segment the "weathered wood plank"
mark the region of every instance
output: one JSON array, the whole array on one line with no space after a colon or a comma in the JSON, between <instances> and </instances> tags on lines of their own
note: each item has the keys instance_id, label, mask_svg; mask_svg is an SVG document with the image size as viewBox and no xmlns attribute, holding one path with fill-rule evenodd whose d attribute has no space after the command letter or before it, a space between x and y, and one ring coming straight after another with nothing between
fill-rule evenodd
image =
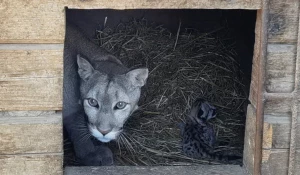
<instances>
[{"instance_id":1,"label":"weathered wood plank","mask_svg":"<svg viewBox=\"0 0 300 175\"><path fill-rule=\"evenodd\" d=\"M90 167L66 167L65 174L66 175L122 175L142 175L140 174L147 175L200 175L198 174L205 175L233 175L231 174L238 175L245 175L246 173L243 168L237 165L200 165L198 166L142 166L112 166Z\"/></svg>"},{"instance_id":2,"label":"weathered wood plank","mask_svg":"<svg viewBox=\"0 0 300 175\"><path fill-rule=\"evenodd\" d=\"M45 153L62 152L62 114L53 114L48 116L28 117L0 117L0 155L9 154L32 153Z\"/></svg>"},{"instance_id":3,"label":"weathered wood plank","mask_svg":"<svg viewBox=\"0 0 300 175\"><path fill-rule=\"evenodd\" d=\"M262 170L261 174L264 175L287 175L288 173L288 163L289 149L264 149L263 151ZM295 169L294 171L295 175L299 175L300 173L300 164L298 163L295 164ZM299 162L300 160L300 152L299 148L296 152L296 162Z\"/></svg>"},{"instance_id":4,"label":"weathered wood plank","mask_svg":"<svg viewBox=\"0 0 300 175\"><path fill-rule=\"evenodd\" d=\"M263 155L262 174L272 175L275 174L287 174L289 163L291 161L289 157L290 156L291 124L291 113L287 116L283 117L278 114L274 116L265 116L265 122L264 135L264 142L267 141L268 143L264 145ZM299 135L296 135L295 142L296 140L295 146L296 144L295 166L290 170L296 174L300 174L300 149L299 145L300 141ZM296 133L300 133L300 127L296 127ZM300 116L300 112L297 116L299 122Z\"/></svg>"},{"instance_id":5,"label":"weathered wood plank","mask_svg":"<svg viewBox=\"0 0 300 175\"><path fill-rule=\"evenodd\" d=\"M27 78L25 79L18 79L4 80L0 80L0 111L11 110L62 110L62 78Z\"/></svg>"},{"instance_id":6,"label":"weathered wood plank","mask_svg":"<svg viewBox=\"0 0 300 175\"><path fill-rule=\"evenodd\" d=\"M62 167L62 161L63 157L61 153L58 153L54 154L35 154L13 155L0 155L0 174L3 175L61 175L63 174Z\"/></svg>"},{"instance_id":7,"label":"weathered wood plank","mask_svg":"<svg viewBox=\"0 0 300 175\"><path fill-rule=\"evenodd\" d=\"M246 166L247 171L252 172L254 171L254 161L255 143L256 124L256 112L254 107L250 104L249 104L247 109L246 126L245 130L244 147L243 160L245 168Z\"/></svg>"},{"instance_id":8,"label":"weathered wood plank","mask_svg":"<svg viewBox=\"0 0 300 175\"><path fill-rule=\"evenodd\" d=\"M258 85L259 71L259 66L261 54L261 37L262 39L261 33L262 29L261 14L259 11L257 14L257 20L255 26L255 39L254 50L252 66L252 70L250 88L249 95L249 99L252 105L256 108L257 104L257 100L258 96L257 97L258 91Z\"/></svg>"},{"instance_id":9,"label":"weathered wood plank","mask_svg":"<svg viewBox=\"0 0 300 175\"><path fill-rule=\"evenodd\" d=\"M0 45L0 111L7 110L60 110L62 107L62 91L63 57L63 46L52 48L48 45L18 45Z\"/></svg>"},{"instance_id":10,"label":"weathered wood plank","mask_svg":"<svg viewBox=\"0 0 300 175\"><path fill-rule=\"evenodd\" d=\"M187 0L188 9L189 8L197 8L216 9L260 9L261 7L261 0L226 0L228 1L216 0L213 1L209 0ZM160 0L155 0L158 1Z\"/></svg>"},{"instance_id":11,"label":"weathered wood plank","mask_svg":"<svg viewBox=\"0 0 300 175\"><path fill-rule=\"evenodd\" d=\"M265 115L280 115L286 117L284 116L289 116L291 115L292 107L292 102L293 94L289 93L283 94L285 93L280 94L282 93L275 94L277 93L271 94L273 93L266 93L265 96L265 103L264 107L265 107L264 111ZM300 105L298 105L298 111L300 111ZM300 97L295 97L299 99L300 99Z\"/></svg>"},{"instance_id":12,"label":"weathered wood plank","mask_svg":"<svg viewBox=\"0 0 300 175\"><path fill-rule=\"evenodd\" d=\"M55 114L55 111L4 111L0 112L0 117L34 117L43 116L47 116Z\"/></svg>"},{"instance_id":13,"label":"weathered wood plank","mask_svg":"<svg viewBox=\"0 0 300 175\"><path fill-rule=\"evenodd\" d=\"M295 74L296 56L296 50L297 46L296 45L288 44L269 44L267 50L268 51L266 67L266 84L265 82L266 90L267 92L278 93L289 93L293 91L294 89Z\"/></svg>"},{"instance_id":14,"label":"weathered wood plank","mask_svg":"<svg viewBox=\"0 0 300 175\"><path fill-rule=\"evenodd\" d=\"M203 9L207 8L230 9L238 8L243 9L257 9L261 8L261 0L229 0L225 1L221 0L203 0L199 1L195 0L149 0L145 1L127 0L114 0L110 1L104 0L81 1L67 0L56 0L49 2L48 0L32 1L2 0L0 3L0 19L1 23L0 28L0 43L63 43L64 38L65 22L64 7L67 6L71 8L90 9L141 9L145 8L152 9L168 9L173 8L177 9L188 8L199 8Z\"/></svg>"},{"instance_id":15,"label":"weathered wood plank","mask_svg":"<svg viewBox=\"0 0 300 175\"><path fill-rule=\"evenodd\" d=\"M255 106L257 106L257 89L256 91L257 87L256 87L251 83L250 88L249 96L249 100L253 106L257 107Z\"/></svg>"},{"instance_id":16,"label":"weathered wood plank","mask_svg":"<svg viewBox=\"0 0 300 175\"><path fill-rule=\"evenodd\" d=\"M288 43L297 42L298 25L299 19L298 21L299 15L299 0L279 1L281 0L270 0L269 5L270 8L268 32L268 42L273 42Z\"/></svg>"},{"instance_id":17,"label":"weathered wood plank","mask_svg":"<svg viewBox=\"0 0 300 175\"><path fill-rule=\"evenodd\" d=\"M272 125L268 123L264 123L263 128L263 138L262 147L264 148L268 148L268 149L272 148L272 143L273 139L272 141L273 137L272 138L273 134L273 129Z\"/></svg>"},{"instance_id":18,"label":"weathered wood plank","mask_svg":"<svg viewBox=\"0 0 300 175\"><path fill-rule=\"evenodd\" d=\"M284 113L290 113L291 111L292 105L292 101L291 99L281 98L267 98L265 101L265 103L264 108L265 106L264 113L267 114Z\"/></svg>"},{"instance_id":19,"label":"weathered wood plank","mask_svg":"<svg viewBox=\"0 0 300 175\"><path fill-rule=\"evenodd\" d=\"M288 167L288 149L266 149L268 150L263 150L262 165L262 170L261 174L266 175L287 175Z\"/></svg>"},{"instance_id":20,"label":"weathered wood plank","mask_svg":"<svg viewBox=\"0 0 300 175\"><path fill-rule=\"evenodd\" d=\"M12 79L29 78L33 78L62 77L63 67L63 47L51 50L49 49L45 49L42 44L38 45L30 45L15 44L11 45L0 45L0 81L8 81ZM47 47L48 45L44 45Z\"/></svg>"},{"instance_id":21,"label":"weathered wood plank","mask_svg":"<svg viewBox=\"0 0 300 175\"><path fill-rule=\"evenodd\" d=\"M277 149L288 149L290 146L290 140L291 128L291 124L290 122L288 123L264 123L263 144L263 148L268 149L274 148ZM297 140L297 145L300 144L300 140ZM298 131L300 131L299 128Z\"/></svg>"}]
</instances>

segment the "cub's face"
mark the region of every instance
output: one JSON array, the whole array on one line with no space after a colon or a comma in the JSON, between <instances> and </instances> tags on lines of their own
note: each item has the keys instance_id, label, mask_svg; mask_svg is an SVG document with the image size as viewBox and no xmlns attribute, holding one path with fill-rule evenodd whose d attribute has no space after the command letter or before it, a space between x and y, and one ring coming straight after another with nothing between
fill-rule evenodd
<instances>
[{"instance_id":1,"label":"cub's face","mask_svg":"<svg viewBox=\"0 0 300 175\"><path fill-rule=\"evenodd\" d=\"M134 111L138 108L137 104L140 97L141 88L145 83L148 76L148 69L138 69L132 70L125 74L110 76L102 73L94 69L88 61L79 56L77 59L79 69L78 70L81 80L80 90L83 101L83 106L88 119L88 126L92 135L102 142L108 142L117 138L122 131L123 126L125 122Z\"/></svg>"}]
</instances>

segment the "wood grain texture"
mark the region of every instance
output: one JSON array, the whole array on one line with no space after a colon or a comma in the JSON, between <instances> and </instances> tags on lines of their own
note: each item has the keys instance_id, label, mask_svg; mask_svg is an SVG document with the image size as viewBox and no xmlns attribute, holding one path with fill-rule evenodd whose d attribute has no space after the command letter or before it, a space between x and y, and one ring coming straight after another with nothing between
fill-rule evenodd
<instances>
[{"instance_id":1,"label":"wood grain texture","mask_svg":"<svg viewBox=\"0 0 300 175\"><path fill-rule=\"evenodd\" d=\"M266 114L283 113L290 113L291 111L292 105L292 101L291 99L281 98L267 98L265 101L264 109L264 113Z\"/></svg>"},{"instance_id":2,"label":"wood grain texture","mask_svg":"<svg viewBox=\"0 0 300 175\"><path fill-rule=\"evenodd\" d=\"M254 156L255 142L256 124L256 110L250 103L247 108L246 126L245 130L244 147L243 159L244 165L246 168L248 172L252 173L254 170Z\"/></svg>"},{"instance_id":3,"label":"wood grain texture","mask_svg":"<svg viewBox=\"0 0 300 175\"><path fill-rule=\"evenodd\" d=\"M54 153L62 152L62 114L53 114L48 116L28 117L0 117L0 155L9 154L34 153Z\"/></svg>"},{"instance_id":4,"label":"wood grain texture","mask_svg":"<svg viewBox=\"0 0 300 175\"><path fill-rule=\"evenodd\" d=\"M299 15L299 0L291 0L287 1L275 0L270 0L269 5L270 8L268 32L268 42L273 42L288 43L297 42L298 25L299 19L298 21Z\"/></svg>"},{"instance_id":5,"label":"wood grain texture","mask_svg":"<svg viewBox=\"0 0 300 175\"><path fill-rule=\"evenodd\" d=\"M0 83L0 111L11 110L62 110L62 78L30 78L28 79L14 79L5 81L1 80Z\"/></svg>"},{"instance_id":6,"label":"wood grain texture","mask_svg":"<svg viewBox=\"0 0 300 175\"><path fill-rule=\"evenodd\" d=\"M270 150L263 150L262 170L261 174L266 175L287 175L288 165L288 149L281 149L277 150L274 149Z\"/></svg>"},{"instance_id":7,"label":"wood grain texture","mask_svg":"<svg viewBox=\"0 0 300 175\"><path fill-rule=\"evenodd\" d=\"M268 123L264 123L263 130L263 138L262 147L264 148L268 148L268 149L272 148L272 143L273 139L272 141L273 137L272 138L273 134L273 129L272 125Z\"/></svg>"},{"instance_id":8,"label":"wood grain texture","mask_svg":"<svg viewBox=\"0 0 300 175\"><path fill-rule=\"evenodd\" d=\"M37 49L20 46L19 49L10 50L10 49L5 50L4 48L0 49L0 111L7 110L62 110L62 87L63 65L63 49L57 49L49 50L37 47Z\"/></svg>"},{"instance_id":9,"label":"wood grain texture","mask_svg":"<svg viewBox=\"0 0 300 175\"><path fill-rule=\"evenodd\" d=\"M257 18L255 26L255 39L253 57L252 66L252 70L250 88L249 95L249 99L252 105L256 108L257 104L258 92L258 80L259 76L258 71L259 73L259 67L261 51L261 37L262 39L261 33L262 29L261 14L259 11L257 14Z\"/></svg>"},{"instance_id":10,"label":"wood grain texture","mask_svg":"<svg viewBox=\"0 0 300 175\"><path fill-rule=\"evenodd\" d=\"M291 120L290 118L288 123L264 123L264 127L263 148L268 149L274 148L277 149L287 149L290 147L290 143L291 125ZM297 137L296 144L299 145L300 143L300 139L298 138ZM296 132L300 132L300 130L298 127Z\"/></svg>"},{"instance_id":11,"label":"wood grain texture","mask_svg":"<svg viewBox=\"0 0 300 175\"><path fill-rule=\"evenodd\" d=\"M3 175L61 175L63 174L62 167L62 161L63 157L62 154L26 154L22 155L0 155L0 174Z\"/></svg>"},{"instance_id":12,"label":"wood grain texture","mask_svg":"<svg viewBox=\"0 0 300 175\"><path fill-rule=\"evenodd\" d=\"M86 9L141 9L145 8L152 9L168 9L172 8L177 9L182 8L184 9L189 8L210 9L214 8L223 9L234 9L238 8L243 9L257 9L261 8L261 0L213 0L215 1L207 0L200 0L202 1L194 0L148 0L147 1L141 0L114 0L110 1L104 0L90 0L86 1L82 0L56 0L52 1L44 0L35 1L3 0L0 3L0 19L1 23L0 28L0 43L63 43L65 30L65 22L64 7Z\"/></svg>"},{"instance_id":13,"label":"wood grain texture","mask_svg":"<svg viewBox=\"0 0 300 175\"><path fill-rule=\"evenodd\" d=\"M36 78L47 78L62 77L63 73L62 74L63 68L63 48L57 50L53 50L37 49L34 50L20 46L18 50L0 50L0 80L4 81L13 79Z\"/></svg>"},{"instance_id":14,"label":"wood grain texture","mask_svg":"<svg viewBox=\"0 0 300 175\"><path fill-rule=\"evenodd\" d=\"M264 149L263 152L262 172L261 174L264 175L287 175L288 173L288 162L289 150L287 149ZM300 164L296 164L295 167L295 175L299 175L300 173ZM300 159L300 152L299 148L296 152L296 161L299 161Z\"/></svg>"},{"instance_id":15,"label":"wood grain texture","mask_svg":"<svg viewBox=\"0 0 300 175\"><path fill-rule=\"evenodd\" d=\"M268 47L267 51L268 51L266 67L266 80L265 84L267 93L268 92L275 93L290 93L294 90L295 80L296 55L296 50L297 46L292 44L269 44Z\"/></svg>"}]
</instances>

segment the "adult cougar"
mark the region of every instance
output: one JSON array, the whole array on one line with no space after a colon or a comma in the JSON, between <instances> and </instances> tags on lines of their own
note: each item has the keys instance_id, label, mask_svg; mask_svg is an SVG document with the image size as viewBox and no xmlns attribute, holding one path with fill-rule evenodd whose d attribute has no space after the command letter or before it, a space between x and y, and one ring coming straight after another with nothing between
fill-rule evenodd
<instances>
[{"instance_id":1,"label":"adult cougar","mask_svg":"<svg viewBox=\"0 0 300 175\"><path fill-rule=\"evenodd\" d=\"M125 122L131 114L138 108L137 104L139 100L142 86L144 86L148 75L148 68L142 68L130 70L123 65L117 58L100 48L87 38L79 31L77 27L67 22L64 53L64 95L63 104L64 126L74 146L76 156L81 160L83 165L107 165L112 163L112 155L109 149L99 142L95 143L93 137L102 142L108 142L116 139L120 133Z\"/></svg>"}]
</instances>

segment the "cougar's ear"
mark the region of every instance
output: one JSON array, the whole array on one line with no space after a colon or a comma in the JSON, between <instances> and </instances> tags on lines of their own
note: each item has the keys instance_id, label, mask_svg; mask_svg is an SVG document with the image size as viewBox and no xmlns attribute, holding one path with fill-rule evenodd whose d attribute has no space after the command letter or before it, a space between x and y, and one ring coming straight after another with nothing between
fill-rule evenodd
<instances>
[{"instance_id":1,"label":"cougar's ear","mask_svg":"<svg viewBox=\"0 0 300 175\"><path fill-rule=\"evenodd\" d=\"M140 87L144 86L148 77L148 69L146 68L140 68L132 70L127 73L126 72L126 76L132 84L133 86Z\"/></svg>"},{"instance_id":2,"label":"cougar's ear","mask_svg":"<svg viewBox=\"0 0 300 175\"><path fill-rule=\"evenodd\" d=\"M78 54L77 56L78 72L79 76L85 81L88 80L93 73L94 72L94 68L92 66L87 60L83 58Z\"/></svg>"}]
</instances>

